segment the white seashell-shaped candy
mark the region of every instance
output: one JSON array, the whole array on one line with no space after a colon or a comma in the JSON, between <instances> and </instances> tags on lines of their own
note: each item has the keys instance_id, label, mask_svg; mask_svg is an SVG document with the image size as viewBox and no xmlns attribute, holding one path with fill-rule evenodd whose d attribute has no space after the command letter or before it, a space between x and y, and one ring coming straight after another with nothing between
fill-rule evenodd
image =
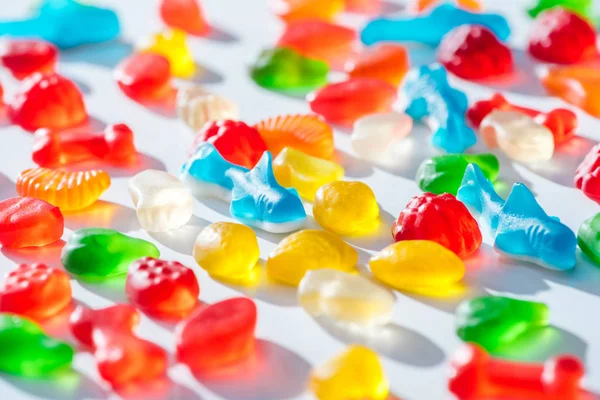
<instances>
[{"instance_id":1,"label":"white seashell-shaped candy","mask_svg":"<svg viewBox=\"0 0 600 400\"><path fill-rule=\"evenodd\" d=\"M229 100L221 96L207 92L201 86L191 86L193 87L182 88L178 90L176 103L178 117L185 123L196 133L206 122L220 120L235 120L239 119L239 109L237 105Z\"/></svg>"},{"instance_id":2,"label":"white seashell-shaped candy","mask_svg":"<svg viewBox=\"0 0 600 400\"><path fill-rule=\"evenodd\" d=\"M355 152L363 159L384 163L391 161L391 155L390 148L393 143L409 135L413 126L413 121L407 114L392 111L388 113L371 114L361 118L356 121L353 128L353 132L351 136L352 146Z\"/></svg>"}]
</instances>

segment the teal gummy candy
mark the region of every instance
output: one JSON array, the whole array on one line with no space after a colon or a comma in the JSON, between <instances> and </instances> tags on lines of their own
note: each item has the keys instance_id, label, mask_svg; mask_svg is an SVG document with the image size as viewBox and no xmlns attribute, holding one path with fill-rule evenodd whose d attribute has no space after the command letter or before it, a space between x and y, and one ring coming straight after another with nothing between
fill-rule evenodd
<instances>
[{"instance_id":1,"label":"teal gummy candy","mask_svg":"<svg viewBox=\"0 0 600 400\"><path fill-rule=\"evenodd\" d=\"M591 21L594 20L593 4L593 0L538 0L537 4L528 10L528 14L533 18L537 17L541 13L549 9L556 7L560 7L577 14Z\"/></svg>"},{"instance_id":2,"label":"teal gummy candy","mask_svg":"<svg viewBox=\"0 0 600 400\"><path fill-rule=\"evenodd\" d=\"M578 244L583 253L591 259L596 265L600 266L600 212L594 216L584 221L578 231L577 238Z\"/></svg>"}]
</instances>

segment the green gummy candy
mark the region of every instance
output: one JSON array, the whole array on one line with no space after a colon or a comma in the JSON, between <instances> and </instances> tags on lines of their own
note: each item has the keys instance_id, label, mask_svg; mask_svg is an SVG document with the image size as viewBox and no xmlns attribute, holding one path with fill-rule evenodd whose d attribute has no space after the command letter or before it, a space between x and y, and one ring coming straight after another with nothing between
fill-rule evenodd
<instances>
[{"instance_id":1,"label":"green gummy candy","mask_svg":"<svg viewBox=\"0 0 600 400\"><path fill-rule=\"evenodd\" d=\"M141 239L130 237L114 230L102 228L88 228L75 231L67 242L63 250L61 261L68 271L85 279L97 280L109 278L114 276L126 274L131 262L146 256L157 258L161 254L154 244Z\"/></svg>"},{"instance_id":2,"label":"green gummy candy","mask_svg":"<svg viewBox=\"0 0 600 400\"><path fill-rule=\"evenodd\" d=\"M74 350L69 344L52 338L46 335L39 325L29 320L13 314L0 313L0 371L15 375L30 377L44 377L70 366L74 355Z\"/></svg>"},{"instance_id":3,"label":"green gummy candy","mask_svg":"<svg viewBox=\"0 0 600 400\"><path fill-rule=\"evenodd\" d=\"M497 178L499 173L499 162L496 156L492 154L479 154L475 155L465 154L447 154L429 158L423 161L418 170L416 176L416 180L419 186L423 191L435 194L449 193L456 195L462 181L465 170L470 163L477 164L481 169L486 177L493 183Z\"/></svg>"},{"instance_id":4,"label":"green gummy candy","mask_svg":"<svg viewBox=\"0 0 600 400\"><path fill-rule=\"evenodd\" d=\"M594 216L584 221L579 228L577 235L578 244L583 253L591 259L595 264L600 265L600 212Z\"/></svg>"},{"instance_id":5,"label":"green gummy candy","mask_svg":"<svg viewBox=\"0 0 600 400\"><path fill-rule=\"evenodd\" d=\"M528 10L529 15L534 18L538 16L541 13L549 9L556 7L560 7L577 14L591 21L594 20L593 9L593 0L538 0L536 5Z\"/></svg>"}]
</instances>

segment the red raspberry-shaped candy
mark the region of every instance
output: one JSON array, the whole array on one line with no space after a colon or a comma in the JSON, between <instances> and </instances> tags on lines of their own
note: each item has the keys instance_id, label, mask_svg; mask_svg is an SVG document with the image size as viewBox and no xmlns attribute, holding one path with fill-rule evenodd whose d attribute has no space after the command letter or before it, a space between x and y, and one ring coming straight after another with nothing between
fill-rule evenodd
<instances>
[{"instance_id":1,"label":"red raspberry-shaped candy","mask_svg":"<svg viewBox=\"0 0 600 400\"><path fill-rule=\"evenodd\" d=\"M242 121L223 120L219 121L207 122L201 129L197 135L194 142L194 149L201 142L207 142L212 143L221 155L230 162L251 169L259 160L267 149L266 145L256 128L247 125Z\"/></svg>"},{"instance_id":2,"label":"red raspberry-shaped candy","mask_svg":"<svg viewBox=\"0 0 600 400\"><path fill-rule=\"evenodd\" d=\"M541 14L536 20L529 39L528 51L532 56L542 61L563 64L574 64L593 57L597 54L596 39L596 33L594 27L578 15L561 8L555 8Z\"/></svg>"},{"instance_id":3,"label":"red raspberry-shaped candy","mask_svg":"<svg viewBox=\"0 0 600 400\"><path fill-rule=\"evenodd\" d=\"M80 306L75 309L71 315L69 324L71 332L76 339L83 344L90 347L94 347L93 334L94 330L111 330L120 331L124 333L132 334L134 329L139 323L139 314L133 306L125 304L117 304L112 306L95 310Z\"/></svg>"},{"instance_id":4,"label":"red raspberry-shaped candy","mask_svg":"<svg viewBox=\"0 0 600 400\"><path fill-rule=\"evenodd\" d=\"M119 64L116 68L114 73L114 77L122 91L133 100L141 102L161 100L169 94L171 87L170 83L171 77L171 67L169 61L164 56L152 53L134 53Z\"/></svg>"},{"instance_id":5,"label":"red raspberry-shaped candy","mask_svg":"<svg viewBox=\"0 0 600 400\"><path fill-rule=\"evenodd\" d=\"M0 51L0 60L3 66L9 70L15 78L21 80L36 72L45 73L50 73L54 71L57 60L58 52L57 48L50 43L39 40L10 40L4 45Z\"/></svg>"},{"instance_id":6,"label":"red raspberry-shaped candy","mask_svg":"<svg viewBox=\"0 0 600 400\"><path fill-rule=\"evenodd\" d=\"M447 193L437 195L430 193L425 193L412 198L393 225L392 233L395 241L408 240L428 240L436 242L454 252L460 257L464 258L477 250L482 242L482 236L477 223L463 203L456 199L454 195Z\"/></svg>"},{"instance_id":7,"label":"red raspberry-shaped candy","mask_svg":"<svg viewBox=\"0 0 600 400\"><path fill-rule=\"evenodd\" d=\"M464 79L481 79L510 73L513 69L513 60L511 50L497 39L493 32L483 26L473 25L463 25L456 28L445 36L440 45L438 53L438 59L450 72Z\"/></svg>"},{"instance_id":8,"label":"red raspberry-shaped candy","mask_svg":"<svg viewBox=\"0 0 600 400\"><path fill-rule=\"evenodd\" d=\"M600 203L600 144L593 147L578 167L576 171L574 182L575 186L582 191L586 196L599 203Z\"/></svg>"}]
</instances>

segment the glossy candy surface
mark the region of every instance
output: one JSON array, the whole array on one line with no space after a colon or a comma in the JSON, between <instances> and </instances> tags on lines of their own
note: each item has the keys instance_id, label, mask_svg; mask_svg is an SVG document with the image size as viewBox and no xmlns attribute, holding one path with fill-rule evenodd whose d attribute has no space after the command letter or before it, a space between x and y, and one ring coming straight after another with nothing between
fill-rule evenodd
<instances>
[{"instance_id":1,"label":"glossy candy surface","mask_svg":"<svg viewBox=\"0 0 600 400\"><path fill-rule=\"evenodd\" d=\"M409 68L409 57L407 51L403 46L392 43L382 43L363 50L359 55L350 60L345 64L344 69L350 78L372 78L381 80L397 87L401 82Z\"/></svg>"},{"instance_id":2,"label":"glossy candy surface","mask_svg":"<svg viewBox=\"0 0 600 400\"><path fill-rule=\"evenodd\" d=\"M0 49L0 61L3 66L8 69L15 78L21 80L36 72L45 73L51 73L54 71L58 56L58 49L50 43L38 40L8 40Z\"/></svg>"},{"instance_id":3,"label":"glossy candy surface","mask_svg":"<svg viewBox=\"0 0 600 400\"><path fill-rule=\"evenodd\" d=\"M394 111L385 113L372 114L362 117L355 121L351 137L353 151L362 158L374 162L382 164L392 164L399 158L393 153L392 145L409 135L413 126L413 122L411 118L405 114Z\"/></svg>"},{"instance_id":4,"label":"glossy candy surface","mask_svg":"<svg viewBox=\"0 0 600 400\"><path fill-rule=\"evenodd\" d=\"M171 29L155 34L141 44L140 49L143 52L153 53L164 56L169 62L171 72L174 76L182 78L190 78L194 76L196 72L196 65L192 54L186 43L186 36L183 31L176 29Z\"/></svg>"},{"instance_id":5,"label":"glossy candy surface","mask_svg":"<svg viewBox=\"0 0 600 400\"><path fill-rule=\"evenodd\" d=\"M15 197L0 201L0 243L3 247L14 248L33 247L43 246L57 241L61 238L64 228L64 218L59 208L45 201L36 198L26 197Z\"/></svg>"},{"instance_id":6,"label":"glossy candy surface","mask_svg":"<svg viewBox=\"0 0 600 400\"><path fill-rule=\"evenodd\" d=\"M202 86L190 86L192 87L179 88L177 92L176 103L177 116L192 130L194 134L204 126L207 122L223 120L239 120L239 106L223 96L207 92Z\"/></svg>"},{"instance_id":7,"label":"glossy candy surface","mask_svg":"<svg viewBox=\"0 0 600 400\"><path fill-rule=\"evenodd\" d=\"M583 192L586 196L599 203L600 203L600 145L597 145L592 148L578 167L575 174L574 185Z\"/></svg>"},{"instance_id":8,"label":"glossy candy surface","mask_svg":"<svg viewBox=\"0 0 600 400\"><path fill-rule=\"evenodd\" d=\"M559 7L574 12L591 21L594 20L593 0L537 0L536 4L528 10L529 15L534 18L544 11L555 7Z\"/></svg>"},{"instance_id":9,"label":"glossy candy surface","mask_svg":"<svg viewBox=\"0 0 600 400\"><path fill-rule=\"evenodd\" d=\"M574 65L576 66L558 67L549 67L545 74L541 78L542 83L548 92L553 95L559 97L565 101L578 107L595 117L600 117L600 68L592 66L582 65Z\"/></svg>"},{"instance_id":10,"label":"glossy candy surface","mask_svg":"<svg viewBox=\"0 0 600 400\"><path fill-rule=\"evenodd\" d=\"M161 18L165 24L173 28L176 28L192 35L203 36L210 32L210 27L205 18L202 9L198 0L161 0L159 7L159 11Z\"/></svg>"},{"instance_id":11,"label":"glossy candy surface","mask_svg":"<svg viewBox=\"0 0 600 400\"><path fill-rule=\"evenodd\" d=\"M143 102L148 102L159 101L165 98L171 91L171 65L168 59L162 55L151 53L134 53L121 62L116 68L114 73L114 77L121 90L129 97L136 101Z\"/></svg>"},{"instance_id":12,"label":"glossy candy surface","mask_svg":"<svg viewBox=\"0 0 600 400\"><path fill-rule=\"evenodd\" d=\"M70 316L69 327L72 334L80 343L91 348L95 347L93 332L98 329L116 331L127 333L132 333L139 323L140 317L135 307L128 304L117 304L101 309L92 309L82 306L78 306Z\"/></svg>"},{"instance_id":13,"label":"glossy candy surface","mask_svg":"<svg viewBox=\"0 0 600 400\"><path fill-rule=\"evenodd\" d=\"M584 221L579 228L577 236L578 245L582 252L597 265L600 266L600 213Z\"/></svg>"},{"instance_id":14,"label":"glossy candy surface","mask_svg":"<svg viewBox=\"0 0 600 400\"><path fill-rule=\"evenodd\" d=\"M321 0L271 0L272 8L276 15L283 20L288 23L296 21L305 20L316 19L328 21L332 20L337 14L344 10L344 0L331 0L324 2Z\"/></svg>"}]
</instances>

